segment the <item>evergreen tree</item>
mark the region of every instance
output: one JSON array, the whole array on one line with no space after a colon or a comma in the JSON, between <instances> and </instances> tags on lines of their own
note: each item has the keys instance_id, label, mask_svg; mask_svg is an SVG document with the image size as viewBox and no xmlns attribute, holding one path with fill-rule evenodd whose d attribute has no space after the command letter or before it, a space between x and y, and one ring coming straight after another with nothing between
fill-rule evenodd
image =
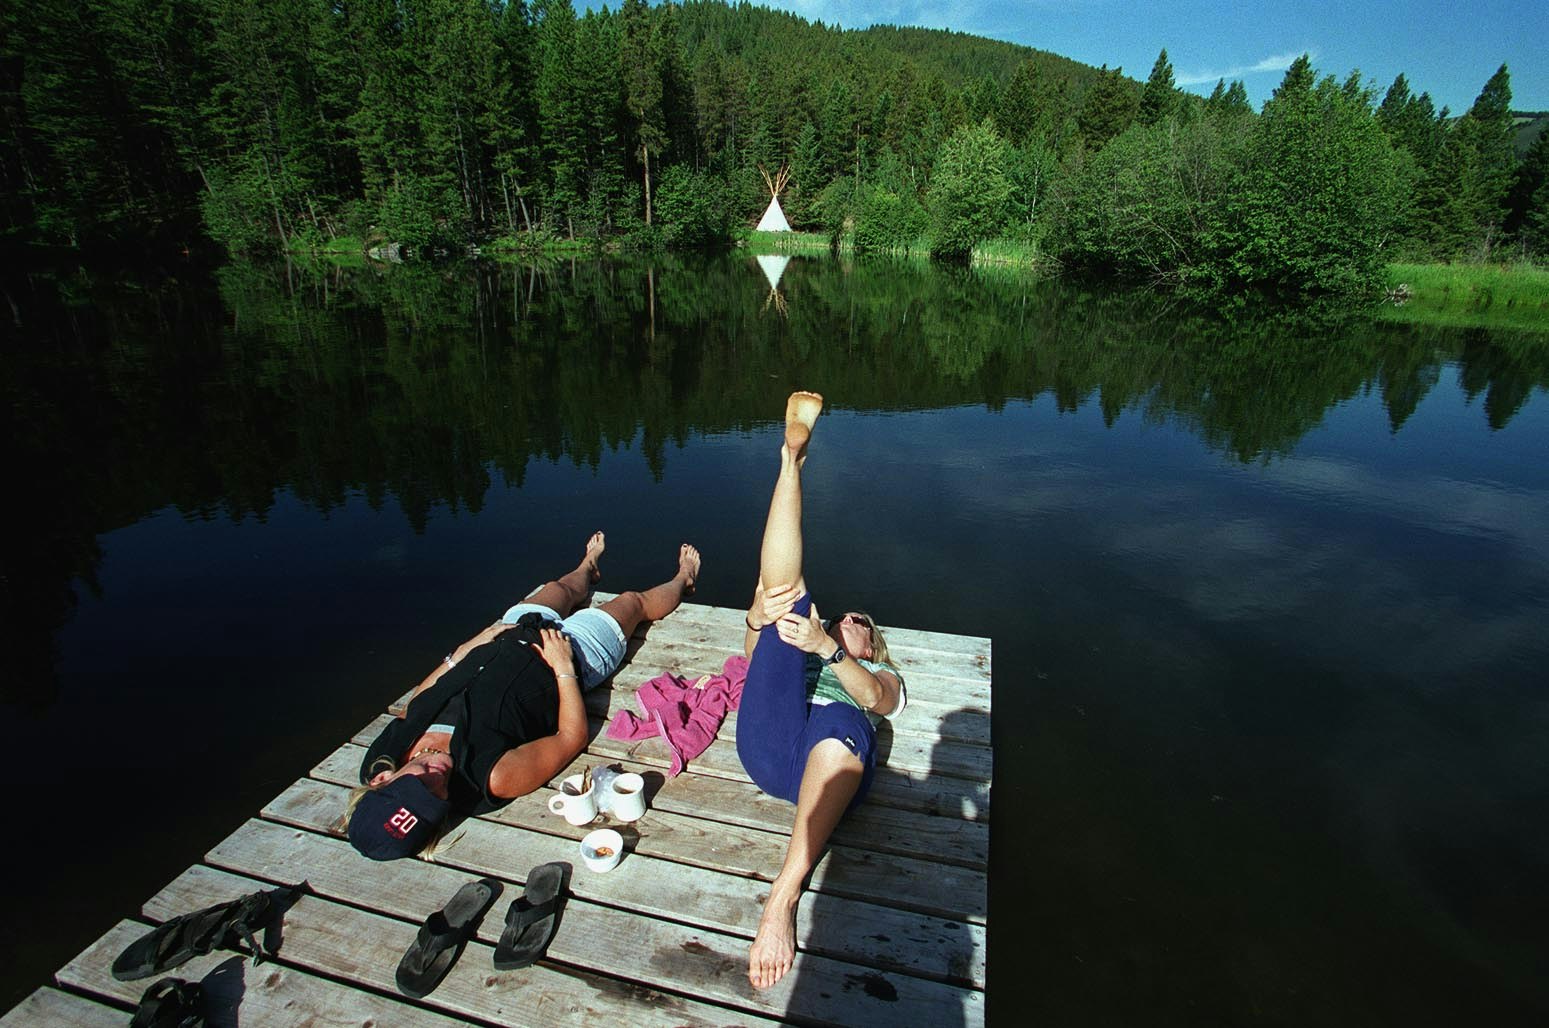
<instances>
[{"instance_id":1,"label":"evergreen tree","mask_svg":"<svg viewBox=\"0 0 1549 1028\"><path fill-rule=\"evenodd\" d=\"M347 115L347 125L362 177L363 196L369 209L380 212L404 186L406 178L413 175L420 128L412 91L416 83L414 55L410 52L395 0L357 0L345 10L345 33L351 65L359 70L358 93L354 111Z\"/></svg>"},{"instance_id":2,"label":"evergreen tree","mask_svg":"<svg viewBox=\"0 0 1549 1028\"><path fill-rule=\"evenodd\" d=\"M474 233L493 222L495 214L491 192L493 168L485 128L490 122L489 102L497 95L503 69L493 13L484 0L425 0L421 18L416 20L415 50L422 55L423 74L420 107L423 176L433 195L456 198L464 233Z\"/></svg>"},{"instance_id":3,"label":"evergreen tree","mask_svg":"<svg viewBox=\"0 0 1549 1028\"><path fill-rule=\"evenodd\" d=\"M1400 72L1390 86L1376 112L1377 123L1392 137L1396 136L1400 124L1412 98L1405 75Z\"/></svg>"},{"instance_id":4,"label":"evergreen tree","mask_svg":"<svg viewBox=\"0 0 1549 1028\"><path fill-rule=\"evenodd\" d=\"M1251 106L1248 102L1245 88L1240 80L1234 80L1228 87L1224 79L1218 79L1216 86L1203 105L1205 116L1216 119L1228 119L1251 114Z\"/></svg>"},{"instance_id":5,"label":"evergreen tree","mask_svg":"<svg viewBox=\"0 0 1549 1028\"><path fill-rule=\"evenodd\" d=\"M1057 128L1068 114L1063 93L1045 75L1037 63L1030 59L1018 64L1001 96L994 118L998 131L1008 141L1019 146L1032 141L1049 142L1055 137Z\"/></svg>"},{"instance_id":6,"label":"evergreen tree","mask_svg":"<svg viewBox=\"0 0 1549 1028\"><path fill-rule=\"evenodd\" d=\"M521 217L520 225L530 232L533 226L527 198L541 181L538 169L540 145L533 62L534 33L525 4L520 0L504 4L497 16L495 30L497 72L492 86L493 94L486 109L483 129L489 141L494 169L499 181L506 226L512 232L518 228L518 212Z\"/></svg>"},{"instance_id":7,"label":"evergreen tree","mask_svg":"<svg viewBox=\"0 0 1549 1028\"><path fill-rule=\"evenodd\" d=\"M626 106L629 112L635 141L635 151L641 162L645 224L652 224L651 157L654 151L659 157L667 141L667 136L663 106L663 67L666 58L662 43L645 0L626 0L619 12L622 25L620 56Z\"/></svg>"},{"instance_id":8,"label":"evergreen tree","mask_svg":"<svg viewBox=\"0 0 1549 1028\"><path fill-rule=\"evenodd\" d=\"M994 117L1001 103L1002 94L999 85L991 75L986 74L978 77L965 88L963 101L967 116L975 122Z\"/></svg>"},{"instance_id":9,"label":"evergreen tree","mask_svg":"<svg viewBox=\"0 0 1549 1028\"><path fill-rule=\"evenodd\" d=\"M1301 104L1311 94L1317 78L1311 64L1310 55L1304 53L1294 60L1288 69L1279 86L1273 91L1271 101L1285 99L1289 104Z\"/></svg>"},{"instance_id":10,"label":"evergreen tree","mask_svg":"<svg viewBox=\"0 0 1549 1028\"><path fill-rule=\"evenodd\" d=\"M820 173L825 180L853 171L857 139L857 121L854 100L854 89L843 77L829 81L823 101L818 125L821 153Z\"/></svg>"},{"instance_id":11,"label":"evergreen tree","mask_svg":"<svg viewBox=\"0 0 1549 1028\"><path fill-rule=\"evenodd\" d=\"M1137 119L1141 125L1155 125L1172 116L1176 110L1177 98L1172 67L1163 48L1153 66L1140 99Z\"/></svg>"},{"instance_id":12,"label":"evergreen tree","mask_svg":"<svg viewBox=\"0 0 1549 1028\"><path fill-rule=\"evenodd\" d=\"M575 77L570 87L578 93L583 163L582 213L587 231L594 234L612 226L617 219L633 220L642 206L640 196L626 203L627 116L619 53L621 41L619 18L604 11L591 12L577 23Z\"/></svg>"},{"instance_id":13,"label":"evergreen tree","mask_svg":"<svg viewBox=\"0 0 1549 1028\"><path fill-rule=\"evenodd\" d=\"M1136 98L1130 83L1122 76L1122 67L1109 70L1104 66L1103 72L1088 94L1077 117L1080 134L1089 149L1097 150L1128 127L1136 115Z\"/></svg>"},{"instance_id":14,"label":"evergreen tree","mask_svg":"<svg viewBox=\"0 0 1549 1028\"><path fill-rule=\"evenodd\" d=\"M1278 294L1348 293L1371 289L1377 281L1405 187L1402 165L1375 118L1367 91L1352 92L1329 76L1315 85L1309 59L1295 61L1254 125L1244 170L1232 197L1229 218L1237 241L1230 259L1234 276L1243 283Z\"/></svg>"},{"instance_id":15,"label":"evergreen tree","mask_svg":"<svg viewBox=\"0 0 1549 1028\"><path fill-rule=\"evenodd\" d=\"M1420 199L1427 218L1427 243L1437 256L1487 259L1501 241L1507 198L1516 174L1513 127L1510 112L1511 95L1507 68L1503 64L1487 83L1468 112L1451 127L1439 152L1433 173L1424 184Z\"/></svg>"},{"instance_id":16,"label":"evergreen tree","mask_svg":"<svg viewBox=\"0 0 1549 1028\"><path fill-rule=\"evenodd\" d=\"M1040 72L1031 61L1025 61L1017 66L1005 89L1001 92L998 105L993 116L998 130L1004 138L1015 144L1020 144L1036 132L1041 113L1038 108L1038 97Z\"/></svg>"},{"instance_id":17,"label":"evergreen tree","mask_svg":"<svg viewBox=\"0 0 1549 1028\"><path fill-rule=\"evenodd\" d=\"M1517 235L1525 250L1540 259L1549 258L1549 130L1541 131L1522 161L1510 199L1506 230Z\"/></svg>"},{"instance_id":18,"label":"evergreen tree","mask_svg":"<svg viewBox=\"0 0 1549 1028\"><path fill-rule=\"evenodd\" d=\"M582 198L585 174L586 124L578 87L575 13L570 0L534 0L536 69L534 89L542 142L542 165L549 172L545 188L547 216L561 220L573 237L572 214Z\"/></svg>"}]
</instances>

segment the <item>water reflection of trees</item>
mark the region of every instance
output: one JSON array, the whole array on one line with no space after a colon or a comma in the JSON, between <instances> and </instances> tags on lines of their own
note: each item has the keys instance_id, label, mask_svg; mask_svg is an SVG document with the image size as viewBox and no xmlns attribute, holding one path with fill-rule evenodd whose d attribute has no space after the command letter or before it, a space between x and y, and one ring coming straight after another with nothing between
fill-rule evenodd
<instances>
[{"instance_id":1,"label":"water reflection of trees","mask_svg":"<svg viewBox=\"0 0 1549 1028\"><path fill-rule=\"evenodd\" d=\"M1124 411L1186 425L1235 460L1252 461L1287 452L1333 405L1368 390L1378 390L1396 432L1436 383L1443 361L1457 361L1467 396L1484 395L1483 412L1492 428L1505 427L1533 390L1549 386L1549 349L1536 340L1375 324L1337 326L1303 319L1205 316L1171 309L1147 294L1093 293L1006 275L901 263L794 260L782 279L786 318L766 311L767 282L751 258L657 265L581 262L528 266L337 268L229 266L205 282L35 278L6 292L19 300L23 340L9 349L1 371L13 483L35 499L6 510L6 631L47 638L69 613L71 581L92 582L98 534L170 505L192 517L264 515L282 489L325 511L358 491L376 508L393 497L418 531L434 506L478 510L496 473L517 484L534 458L596 467L605 451L638 441L649 467L660 477L670 447L698 434L744 429L796 384L824 390L841 407L867 411L986 404L1050 394L1065 412L1096 402L1109 424Z\"/></svg>"}]
</instances>

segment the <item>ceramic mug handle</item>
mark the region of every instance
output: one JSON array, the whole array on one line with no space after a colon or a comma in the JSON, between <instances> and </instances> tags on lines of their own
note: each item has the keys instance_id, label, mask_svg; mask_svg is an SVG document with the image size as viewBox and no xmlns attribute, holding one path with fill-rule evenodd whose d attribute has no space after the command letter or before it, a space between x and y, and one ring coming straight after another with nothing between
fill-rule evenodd
<instances>
[{"instance_id":1,"label":"ceramic mug handle","mask_svg":"<svg viewBox=\"0 0 1549 1028\"><path fill-rule=\"evenodd\" d=\"M555 814L564 814L566 802L566 798L560 794L556 794L549 799L548 806L550 811Z\"/></svg>"}]
</instances>

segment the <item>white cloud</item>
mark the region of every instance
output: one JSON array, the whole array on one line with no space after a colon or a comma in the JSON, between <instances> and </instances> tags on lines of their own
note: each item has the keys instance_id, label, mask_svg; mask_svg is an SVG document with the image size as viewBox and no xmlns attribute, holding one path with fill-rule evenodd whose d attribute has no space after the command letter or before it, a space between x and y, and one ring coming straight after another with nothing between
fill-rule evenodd
<instances>
[{"instance_id":1,"label":"white cloud","mask_svg":"<svg viewBox=\"0 0 1549 1028\"><path fill-rule=\"evenodd\" d=\"M1235 66L1225 70L1200 71L1181 74L1175 77L1176 85L1184 86L1211 84L1223 79L1229 81L1243 78L1250 75L1270 72L1281 73L1288 69L1293 62L1304 53L1314 54L1312 48L1304 48L1266 57L1251 65Z\"/></svg>"},{"instance_id":2,"label":"white cloud","mask_svg":"<svg viewBox=\"0 0 1549 1028\"><path fill-rule=\"evenodd\" d=\"M949 29L960 31L983 31L978 26L986 7L984 2L947 2L927 0L773 0L769 6L789 11L811 21L821 21L828 26L839 25L847 29L859 29L876 24Z\"/></svg>"}]
</instances>

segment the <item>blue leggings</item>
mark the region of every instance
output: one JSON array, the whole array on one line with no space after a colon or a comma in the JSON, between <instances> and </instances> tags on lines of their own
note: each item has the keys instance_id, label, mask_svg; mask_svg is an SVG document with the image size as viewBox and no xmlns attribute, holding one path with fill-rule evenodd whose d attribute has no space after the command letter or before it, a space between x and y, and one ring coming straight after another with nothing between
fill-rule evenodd
<instances>
[{"instance_id":1,"label":"blue leggings","mask_svg":"<svg viewBox=\"0 0 1549 1028\"><path fill-rule=\"evenodd\" d=\"M775 623L763 627L752 655L739 706L737 744L739 759L754 782L766 793L795 803L798 795L808 756L818 741L837 737L863 762L863 779L849 808L858 804L868 792L875 771L876 745L875 730L861 709L841 702L813 706L806 701L805 672L807 654L781 639ZM811 594L805 594L796 601L794 613L810 614Z\"/></svg>"}]
</instances>

